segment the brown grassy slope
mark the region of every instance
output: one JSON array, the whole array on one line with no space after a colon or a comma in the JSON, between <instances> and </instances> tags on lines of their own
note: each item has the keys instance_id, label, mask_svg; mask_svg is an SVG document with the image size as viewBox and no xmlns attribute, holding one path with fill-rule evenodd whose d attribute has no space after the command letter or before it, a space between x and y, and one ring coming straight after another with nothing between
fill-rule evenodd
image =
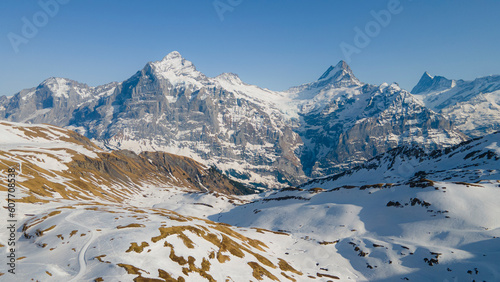
<instances>
[{"instance_id":1,"label":"brown grassy slope","mask_svg":"<svg viewBox=\"0 0 500 282\"><path fill-rule=\"evenodd\" d=\"M85 156L81 156L81 158L75 158L73 162L69 164L72 170L83 176L88 173L98 174L105 177L121 182L131 181L136 184L143 182L149 182L154 180L159 182L206 192L205 188L209 190L227 194L231 194L240 195L252 193L252 190L245 187L239 183L231 180L213 168L207 168L201 164L187 157L161 152L144 152L138 155L130 151L122 150L109 153L98 153L99 158L95 159Z\"/></svg>"},{"instance_id":2,"label":"brown grassy slope","mask_svg":"<svg viewBox=\"0 0 500 282\"><path fill-rule=\"evenodd\" d=\"M253 192L239 183L231 180L213 168L208 168L189 158L161 152L145 152L138 155L130 151L123 150L111 152L105 152L101 150L87 138L73 131L53 126L47 127L34 126L24 127L17 124L2 123L2 125L8 125L22 133L27 140L35 138L52 142L58 142L63 141L60 148L45 148L43 154L58 160L56 151L64 150L72 156L72 161L64 163L69 169L62 171L41 168L31 161L32 156L39 155L39 150L21 146L17 149L0 150L0 172L6 173L8 168L22 164L22 176L18 179L17 188L27 188L27 196L23 197L23 201L28 202L46 201L57 194L66 199L81 199L90 200L98 198L119 202L127 198L130 193L139 193L143 185L166 186L175 186L182 187L196 191L214 191L227 194L247 194ZM69 144L81 146L97 154L97 158L93 158L71 149L64 144ZM54 131L60 136L54 138ZM7 190L2 185L1 190Z\"/></svg>"}]
</instances>

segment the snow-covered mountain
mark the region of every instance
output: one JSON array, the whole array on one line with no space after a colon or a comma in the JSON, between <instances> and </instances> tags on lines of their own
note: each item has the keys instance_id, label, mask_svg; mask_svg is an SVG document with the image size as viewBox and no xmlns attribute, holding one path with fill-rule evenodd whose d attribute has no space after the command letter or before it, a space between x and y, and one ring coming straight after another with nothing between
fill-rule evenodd
<instances>
[{"instance_id":1,"label":"snow-covered mountain","mask_svg":"<svg viewBox=\"0 0 500 282\"><path fill-rule=\"evenodd\" d=\"M81 99L73 103L66 98L76 96L71 87L60 87L54 92L46 91L43 83L35 89L22 91L3 103L4 107L3 114L4 118L11 121L42 122L63 126L76 130L90 138L96 140L104 147L115 149L127 149L138 153L142 151L163 151L188 156L209 165L215 165L225 172L249 184L268 186L276 185L278 181L299 183L304 177L299 159L294 152L301 144L301 139L292 131L293 120L278 107L276 102L287 99L284 95L244 83L235 74L223 74L214 78L209 78L197 71L193 64L185 59L177 52L172 52L160 61L148 63L143 69L124 82L108 87L100 87L93 89L81 84L82 92L94 92L85 100ZM28 96L28 92L38 96L48 96L51 101L63 96L65 108L30 101L30 106L16 102Z\"/></svg>"},{"instance_id":2,"label":"snow-covered mountain","mask_svg":"<svg viewBox=\"0 0 500 282\"><path fill-rule=\"evenodd\" d=\"M1 99L0 117L9 121L53 124L75 130L98 143L101 147L111 149L127 149L138 153L142 151L162 151L187 156L207 165L213 165L225 173L251 186L272 187L298 184L312 177L325 176L354 166L378 154L400 145L411 144L428 149L440 148L461 142L467 137L454 129L445 117L428 109L410 94L396 85L371 85L360 82L346 63L342 61L328 69L317 81L292 88L283 92L273 91L244 83L236 74L225 73L213 78L205 76L177 52L172 52L159 61L151 62L124 82L92 87L65 79L52 78L32 89L22 91L11 97Z\"/></svg>"},{"instance_id":3,"label":"snow-covered mountain","mask_svg":"<svg viewBox=\"0 0 500 282\"><path fill-rule=\"evenodd\" d=\"M498 75L478 78L472 81L456 80L450 80L440 76L432 76L425 72L418 83L411 92L429 108L450 118L459 130L470 136L482 136L500 130L500 76Z\"/></svg>"},{"instance_id":4,"label":"snow-covered mountain","mask_svg":"<svg viewBox=\"0 0 500 282\"><path fill-rule=\"evenodd\" d=\"M345 62L341 61L335 67L331 67L320 77L318 81L289 89L289 93L298 107L301 118L300 126L297 130L305 144L302 156L302 164L307 174L317 177L334 173L350 168L392 148L406 144L429 149L439 148L456 144L466 139L464 135L454 130L450 122L444 117L428 109L412 95L395 84L390 85L384 84L378 86L361 83L354 75L349 67Z\"/></svg>"},{"instance_id":5,"label":"snow-covered mountain","mask_svg":"<svg viewBox=\"0 0 500 282\"><path fill-rule=\"evenodd\" d=\"M68 125L75 110L84 104L99 99L100 97L110 95L115 89L118 83L111 83L97 87L89 87L88 85L64 78L58 78L52 77L42 82L39 86L32 88L23 90L11 97L4 97L0 108L0 115L7 120L19 122L42 123L47 123L59 126Z\"/></svg>"}]
</instances>

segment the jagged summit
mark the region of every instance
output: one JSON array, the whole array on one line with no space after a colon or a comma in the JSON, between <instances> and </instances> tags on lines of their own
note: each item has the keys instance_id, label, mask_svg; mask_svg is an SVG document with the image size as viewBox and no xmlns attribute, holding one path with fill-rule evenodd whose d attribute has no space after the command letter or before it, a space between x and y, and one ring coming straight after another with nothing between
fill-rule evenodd
<instances>
[{"instance_id":1,"label":"jagged summit","mask_svg":"<svg viewBox=\"0 0 500 282\"><path fill-rule=\"evenodd\" d=\"M423 92L431 85L432 85L433 78L426 70L421 77L419 81L416 86L412 89L411 93L413 94L417 94Z\"/></svg>"},{"instance_id":2,"label":"jagged summit","mask_svg":"<svg viewBox=\"0 0 500 282\"><path fill-rule=\"evenodd\" d=\"M344 72L352 75L353 77L353 75L352 71L348 65L345 61L341 60L336 66L331 65L322 75L318 80L320 80L328 78L336 75L340 72L344 73Z\"/></svg>"},{"instance_id":3,"label":"jagged summit","mask_svg":"<svg viewBox=\"0 0 500 282\"><path fill-rule=\"evenodd\" d=\"M500 129L500 75L492 76L480 77L470 81L462 80L464 79L452 80L448 79L442 76L432 76L425 71L418 83L411 92L416 98L421 100L426 106L434 111L447 116L451 119L456 127L467 135L476 137L496 131Z\"/></svg>"},{"instance_id":4,"label":"jagged summit","mask_svg":"<svg viewBox=\"0 0 500 282\"><path fill-rule=\"evenodd\" d=\"M341 60L334 66L332 65L321 75L317 81L312 82L289 88L286 92L295 94L306 91L315 91L319 91L324 88L332 88L348 87L359 86L363 84L355 77L350 67L345 61ZM313 95L309 92L306 96L310 98L315 95ZM304 99L305 95L299 95L298 98L300 99Z\"/></svg>"},{"instance_id":5,"label":"jagged summit","mask_svg":"<svg viewBox=\"0 0 500 282\"><path fill-rule=\"evenodd\" d=\"M332 71L334 70L334 66L331 65L321 76L318 80L321 80L329 76Z\"/></svg>"},{"instance_id":6,"label":"jagged summit","mask_svg":"<svg viewBox=\"0 0 500 282\"><path fill-rule=\"evenodd\" d=\"M178 58L183 58L181 54L177 51L173 51L171 52L164 57L163 60L170 60Z\"/></svg>"},{"instance_id":7,"label":"jagged summit","mask_svg":"<svg viewBox=\"0 0 500 282\"><path fill-rule=\"evenodd\" d=\"M450 80L442 76L433 76L431 75L426 71L421 77L419 81L416 86L412 89L411 93L416 94L443 89L450 88L454 87L455 84L453 80Z\"/></svg>"},{"instance_id":8,"label":"jagged summit","mask_svg":"<svg viewBox=\"0 0 500 282\"><path fill-rule=\"evenodd\" d=\"M194 65L191 61L186 60L178 51L173 51L165 56L162 60L153 62L150 64L152 64L156 67L161 69L164 71L172 70L177 71L184 70L196 70L195 66Z\"/></svg>"},{"instance_id":9,"label":"jagged summit","mask_svg":"<svg viewBox=\"0 0 500 282\"><path fill-rule=\"evenodd\" d=\"M169 80L173 84L175 85L180 83L185 84L190 84L195 85L199 88L201 86L200 82L207 79L203 73L199 72L191 61L187 60L177 51L173 51L165 56L162 60L148 63L145 68L151 68L154 74L158 77Z\"/></svg>"},{"instance_id":10,"label":"jagged summit","mask_svg":"<svg viewBox=\"0 0 500 282\"><path fill-rule=\"evenodd\" d=\"M38 85L36 89L49 89L52 93L53 97L64 98L77 97L77 99L84 97L90 96L93 89L93 87L89 87L87 84L81 83L77 81L65 78L57 77L50 77Z\"/></svg>"},{"instance_id":11,"label":"jagged summit","mask_svg":"<svg viewBox=\"0 0 500 282\"><path fill-rule=\"evenodd\" d=\"M345 61L341 60L334 66L330 66L320 77L317 82L321 84L325 83L332 84L337 84L345 86L348 85L359 85L360 81L355 77L350 67Z\"/></svg>"}]
</instances>

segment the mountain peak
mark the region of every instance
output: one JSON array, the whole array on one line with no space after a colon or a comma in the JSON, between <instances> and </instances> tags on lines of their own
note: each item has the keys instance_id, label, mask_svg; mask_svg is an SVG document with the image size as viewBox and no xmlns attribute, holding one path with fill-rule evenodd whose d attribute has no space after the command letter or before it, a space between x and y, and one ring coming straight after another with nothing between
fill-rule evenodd
<instances>
[{"instance_id":1,"label":"mountain peak","mask_svg":"<svg viewBox=\"0 0 500 282\"><path fill-rule=\"evenodd\" d=\"M206 78L202 73L198 71L192 62L187 60L177 51L173 51L165 56L162 60L154 62L148 63L152 68L154 73L158 76L168 80L173 84L182 83L194 84L198 85L199 81L206 79Z\"/></svg>"},{"instance_id":2,"label":"mountain peak","mask_svg":"<svg viewBox=\"0 0 500 282\"><path fill-rule=\"evenodd\" d=\"M57 77L51 77L44 80L44 81L39 84L42 85L59 84L64 84L68 82L72 82L73 81L65 78Z\"/></svg>"},{"instance_id":3,"label":"mountain peak","mask_svg":"<svg viewBox=\"0 0 500 282\"><path fill-rule=\"evenodd\" d=\"M182 55L177 51L173 51L171 52L164 57L163 60L169 60L178 58L182 58Z\"/></svg>"},{"instance_id":4,"label":"mountain peak","mask_svg":"<svg viewBox=\"0 0 500 282\"><path fill-rule=\"evenodd\" d=\"M318 80L320 80L328 78L334 76L336 76L337 73L344 73L352 75L352 71L348 65L345 61L341 60L335 66L331 65L322 75Z\"/></svg>"},{"instance_id":5,"label":"mountain peak","mask_svg":"<svg viewBox=\"0 0 500 282\"><path fill-rule=\"evenodd\" d=\"M335 68L349 70L347 71L351 71L350 67L349 66L344 60L340 60L335 67Z\"/></svg>"},{"instance_id":6,"label":"mountain peak","mask_svg":"<svg viewBox=\"0 0 500 282\"><path fill-rule=\"evenodd\" d=\"M162 60L155 62L158 65L166 65L174 67L174 66L183 65L193 65L192 62L188 61L184 58L182 56L178 51L172 51L164 57L163 58Z\"/></svg>"},{"instance_id":7,"label":"mountain peak","mask_svg":"<svg viewBox=\"0 0 500 282\"><path fill-rule=\"evenodd\" d=\"M334 66L330 66L321 76L317 81L325 81L337 83L341 81L343 85L347 82L351 84L360 84L359 80L355 77L350 67L345 61L341 60Z\"/></svg>"},{"instance_id":8,"label":"mountain peak","mask_svg":"<svg viewBox=\"0 0 500 282\"><path fill-rule=\"evenodd\" d=\"M442 76L433 76L431 75L426 71L421 77L419 81L416 86L412 89L411 93L414 94L424 93L425 92L441 90L446 88L450 88L454 86L454 81L446 78Z\"/></svg>"}]
</instances>

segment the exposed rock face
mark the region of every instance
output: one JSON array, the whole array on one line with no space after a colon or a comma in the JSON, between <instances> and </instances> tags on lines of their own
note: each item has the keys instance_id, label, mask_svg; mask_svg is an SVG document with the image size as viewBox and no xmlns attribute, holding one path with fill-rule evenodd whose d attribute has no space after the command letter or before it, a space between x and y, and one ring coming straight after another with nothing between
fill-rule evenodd
<instances>
[{"instance_id":1,"label":"exposed rock face","mask_svg":"<svg viewBox=\"0 0 500 282\"><path fill-rule=\"evenodd\" d=\"M455 144L468 138L454 130L449 120L442 116L428 109L408 92L399 88L396 84L390 85L384 84L377 86L359 83L348 66L342 61L336 66L331 68L316 82L293 88L289 90L298 102L301 118L301 125L297 130L306 144L302 156L302 162L307 174L314 177L324 176L352 167L392 148L405 144L419 146L426 149L433 149Z\"/></svg>"},{"instance_id":2,"label":"exposed rock face","mask_svg":"<svg viewBox=\"0 0 500 282\"><path fill-rule=\"evenodd\" d=\"M375 86L362 83L356 78L347 64L342 61L328 69L317 81L292 88L285 92L276 92L243 83L236 74L226 73L211 79L200 72L177 52L172 52L160 61L148 63L143 69L122 83L113 83L97 87L92 87L65 79L51 78L36 88L24 90L9 98L2 98L1 117L6 120L53 124L73 129L109 148L131 150L136 152L156 150L188 156L208 165L213 165L228 174L250 185L267 187L299 184L311 176L321 176L351 167L377 154L402 144L414 144L428 148L436 148L460 142L466 137L455 131L444 117L429 110L407 92L394 85Z\"/></svg>"},{"instance_id":3,"label":"exposed rock face","mask_svg":"<svg viewBox=\"0 0 500 282\"><path fill-rule=\"evenodd\" d=\"M476 79L472 81L456 80L449 80L443 77L438 76L432 77L426 71L416 86L412 89L412 94L418 94L414 96L423 101L427 107L448 117L459 130L470 136L482 136L500 130L500 76L489 76Z\"/></svg>"}]
</instances>

